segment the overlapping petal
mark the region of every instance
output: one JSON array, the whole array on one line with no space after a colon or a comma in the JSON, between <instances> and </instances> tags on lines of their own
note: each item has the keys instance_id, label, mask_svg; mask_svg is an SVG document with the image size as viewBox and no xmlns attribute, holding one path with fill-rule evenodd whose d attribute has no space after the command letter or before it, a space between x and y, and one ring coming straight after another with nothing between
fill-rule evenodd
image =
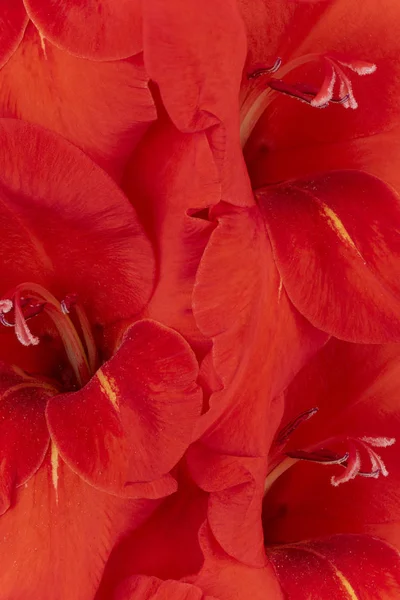
<instances>
[{"instance_id":1,"label":"overlapping petal","mask_svg":"<svg viewBox=\"0 0 400 600\"><path fill-rule=\"evenodd\" d=\"M17 120L1 119L0 124L0 151L1 227L8 244L1 245L0 258L3 294L9 288L25 281L40 283L61 299L68 293L77 293L90 311L93 321L113 322L119 318L128 318L138 313L149 297L153 287L153 254L151 246L130 203L111 179L80 151L54 133Z\"/></svg>"},{"instance_id":2,"label":"overlapping petal","mask_svg":"<svg viewBox=\"0 0 400 600\"><path fill-rule=\"evenodd\" d=\"M56 598L60 600L85 600L94 596L106 562L113 546L122 534L136 527L148 517L155 506L155 502L125 500L97 491L72 472L58 456L58 464L48 456L40 470L23 486L19 488L11 507L0 519L0 534L3 542L0 546L0 558L2 566L0 573L0 588L4 597L20 600L35 600L39 598Z\"/></svg>"},{"instance_id":3,"label":"overlapping petal","mask_svg":"<svg viewBox=\"0 0 400 600\"><path fill-rule=\"evenodd\" d=\"M48 402L46 416L52 438L63 458L72 469L93 485L108 492L134 497L157 497L170 493L177 489L171 477L151 485L143 485L164 476L174 467L190 443L193 429L201 409L201 393L196 383L198 372L197 362L187 343L177 333L151 321L139 321L126 332L120 348L112 359L101 367L87 385L76 393L56 396Z\"/></svg>"},{"instance_id":4,"label":"overlapping petal","mask_svg":"<svg viewBox=\"0 0 400 600\"><path fill-rule=\"evenodd\" d=\"M228 555L235 558L244 564L259 568L265 566L264 538L260 516L262 504L267 464L265 457L257 458L247 458L217 454L205 446L199 443L191 447L188 452L187 459L191 475L200 488L209 493L207 516L208 524L213 535L220 545Z\"/></svg>"},{"instance_id":5,"label":"overlapping petal","mask_svg":"<svg viewBox=\"0 0 400 600\"><path fill-rule=\"evenodd\" d=\"M63 2L56 0L24 0L26 11L44 39L48 39L56 45L72 54L88 59L108 61L129 57L139 52L142 48L142 25L141 4L140 0L120 0L116 3L112 0L70 0Z\"/></svg>"},{"instance_id":6,"label":"overlapping petal","mask_svg":"<svg viewBox=\"0 0 400 600\"><path fill-rule=\"evenodd\" d=\"M377 598L384 600L393 600L400 592L400 557L399 552L382 541L366 535L338 535L324 539L279 547L269 550L269 556L275 568L287 600L307 600L311 597L330 598L345 600L363 598L370 600Z\"/></svg>"},{"instance_id":7,"label":"overlapping petal","mask_svg":"<svg viewBox=\"0 0 400 600\"><path fill-rule=\"evenodd\" d=\"M201 131L230 117L232 112L237 112L237 98L245 52L245 38L243 25L236 4L235 0L207 2L200 4L194 0L176 0L167 4L162 0L150 0L143 4L145 65L150 76L159 86L163 102L172 120L178 129L189 132Z\"/></svg>"},{"instance_id":8,"label":"overlapping petal","mask_svg":"<svg viewBox=\"0 0 400 600\"><path fill-rule=\"evenodd\" d=\"M213 595L220 600L235 600L239 598L251 598L255 600L263 600L267 597L271 600L283 600L284 597L275 574L270 564L263 568L255 568L244 565L230 557L220 548L206 523L202 528L199 536L205 559L204 565L197 575L189 579L201 588L204 593Z\"/></svg>"},{"instance_id":9,"label":"overlapping petal","mask_svg":"<svg viewBox=\"0 0 400 600\"><path fill-rule=\"evenodd\" d=\"M163 580L175 579L180 580L199 571L203 562L203 556L198 537L199 530L206 517L208 496L195 485L181 463L177 470L178 488L176 493L165 499L151 517L145 523L123 539L115 548L105 569L104 575L95 600L109 600L116 592L120 584L134 576L142 575L156 577Z\"/></svg>"},{"instance_id":10,"label":"overlapping petal","mask_svg":"<svg viewBox=\"0 0 400 600\"><path fill-rule=\"evenodd\" d=\"M46 127L60 134L83 150L114 177L119 177L130 153L149 125L156 117L156 112L148 84L148 78L144 69L142 54L129 61L100 63L75 57L57 48L51 43L42 41L31 23L19 47L7 65L0 70L0 115L4 117L14 117Z\"/></svg>"},{"instance_id":11,"label":"overlapping petal","mask_svg":"<svg viewBox=\"0 0 400 600\"><path fill-rule=\"evenodd\" d=\"M400 242L398 232L400 224L400 206L397 194L376 178L354 171L329 173L258 190L257 196L272 242L278 268L289 297L300 312L308 318L313 325L339 338L362 343L376 343L395 340L400 338L399 269Z\"/></svg>"},{"instance_id":12,"label":"overlapping petal","mask_svg":"<svg viewBox=\"0 0 400 600\"><path fill-rule=\"evenodd\" d=\"M39 468L43 461L49 444L49 435L44 414L46 400L57 392L52 386L38 381L31 377L25 376L16 369L0 362L0 441L1 445L0 456L0 516L10 507L15 487L25 484Z\"/></svg>"},{"instance_id":13,"label":"overlapping petal","mask_svg":"<svg viewBox=\"0 0 400 600\"><path fill-rule=\"evenodd\" d=\"M309 325L292 306L284 291L273 260L270 246L258 208L246 209L222 206L212 213L218 224L210 239L199 268L194 295L194 314L200 330L213 340L212 365L223 389L213 390L208 412L203 415L196 430L196 436L219 452L239 456L259 456L267 453L280 415L281 406L278 400L274 408L272 403L307 358L326 341L326 336Z\"/></svg>"},{"instance_id":14,"label":"overlapping petal","mask_svg":"<svg viewBox=\"0 0 400 600\"><path fill-rule=\"evenodd\" d=\"M144 222L147 232L155 247L158 261L158 269L155 291L146 310L146 315L176 329L193 343L204 340L194 321L192 309L192 294L197 270L203 253L214 225L203 218L196 218L196 214L207 213L207 209L220 201L220 182L206 136L203 132L190 135L180 133L164 115L150 130L134 153L126 171L124 189Z\"/></svg>"}]
</instances>

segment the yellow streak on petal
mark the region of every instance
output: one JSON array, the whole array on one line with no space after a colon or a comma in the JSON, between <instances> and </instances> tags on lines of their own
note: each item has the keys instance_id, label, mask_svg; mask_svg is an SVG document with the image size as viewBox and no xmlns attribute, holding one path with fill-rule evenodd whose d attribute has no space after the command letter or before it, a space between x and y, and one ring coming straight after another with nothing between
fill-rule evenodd
<instances>
[{"instance_id":1,"label":"yellow streak on petal","mask_svg":"<svg viewBox=\"0 0 400 600\"><path fill-rule=\"evenodd\" d=\"M55 492L56 498L56 502L58 505L58 473L59 459L59 455L56 447L54 443L51 443L51 467L52 481Z\"/></svg>"},{"instance_id":2,"label":"yellow streak on petal","mask_svg":"<svg viewBox=\"0 0 400 600\"><path fill-rule=\"evenodd\" d=\"M359 600L358 596L348 580L338 568L323 554L315 550L308 547L303 543L298 543L290 545L301 549L314 555L322 559L328 563L332 569L337 578L340 582L348 595L349 600Z\"/></svg>"},{"instance_id":3,"label":"yellow streak on petal","mask_svg":"<svg viewBox=\"0 0 400 600\"><path fill-rule=\"evenodd\" d=\"M347 579L343 574L342 572L335 568L334 567L335 573L335 574L342 584L349 596L349 599L354 600L359 600L353 588Z\"/></svg>"},{"instance_id":4,"label":"yellow streak on petal","mask_svg":"<svg viewBox=\"0 0 400 600\"><path fill-rule=\"evenodd\" d=\"M319 202L319 208L322 215L326 220L328 224L334 231L338 235L341 240L351 246L357 253L362 259L364 263L365 262L351 237L340 219L336 213L328 206L324 202Z\"/></svg>"},{"instance_id":5,"label":"yellow streak on petal","mask_svg":"<svg viewBox=\"0 0 400 600\"><path fill-rule=\"evenodd\" d=\"M101 369L97 371L96 375L99 381L101 390L104 395L109 399L115 409L115 410L119 411L118 400L119 390L117 385L115 379L111 377L106 377Z\"/></svg>"}]
</instances>

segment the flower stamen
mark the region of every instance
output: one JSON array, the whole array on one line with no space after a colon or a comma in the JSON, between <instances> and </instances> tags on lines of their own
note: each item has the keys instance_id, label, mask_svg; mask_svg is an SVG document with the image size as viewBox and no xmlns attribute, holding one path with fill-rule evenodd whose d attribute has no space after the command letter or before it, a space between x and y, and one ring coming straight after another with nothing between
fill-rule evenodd
<instances>
[{"instance_id":1,"label":"flower stamen","mask_svg":"<svg viewBox=\"0 0 400 600\"><path fill-rule=\"evenodd\" d=\"M32 283L24 283L16 287L11 293L7 294L7 298L0 300L0 323L8 327L13 325L18 340L22 345L27 346L39 344L39 338L32 333L26 321L42 313L46 314L51 320L59 333L69 362L75 374L78 383L81 387L87 383L95 371L97 356L93 337L90 330L89 322L82 308L78 312L78 319L81 326L88 353L87 357L79 336L71 320L66 313L70 311L67 307L68 301L58 302L56 298L40 285ZM14 323L9 322L4 315L9 314L13 309L14 315Z\"/></svg>"},{"instance_id":2,"label":"flower stamen","mask_svg":"<svg viewBox=\"0 0 400 600\"><path fill-rule=\"evenodd\" d=\"M355 437L340 435L326 439L305 449L296 449L283 452L283 448L287 443L290 437L299 426L316 414L319 408L312 408L302 413L296 418L288 423L279 433L274 442L275 450L270 458L270 470L265 482L265 494L280 476L299 461L311 462L326 466L341 466L345 470L340 474L333 475L330 480L332 485L336 487L359 476L367 478L377 478L381 475L387 477L389 473L381 457L373 448L386 448L391 446L396 442L395 438L366 436L360 437ZM365 463L365 459L369 460L370 470L361 469ZM337 451L338 447L342 447L344 451Z\"/></svg>"}]
</instances>

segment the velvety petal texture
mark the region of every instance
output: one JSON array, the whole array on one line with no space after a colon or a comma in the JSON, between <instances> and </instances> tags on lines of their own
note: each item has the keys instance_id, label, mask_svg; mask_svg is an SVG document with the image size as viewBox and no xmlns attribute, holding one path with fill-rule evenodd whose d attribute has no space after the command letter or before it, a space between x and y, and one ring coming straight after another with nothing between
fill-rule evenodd
<instances>
[{"instance_id":1,"label":"velvety petal texture","mask_svg":"<svg viewBox=\"0 0 400 600\"><path fill-rule=\"evenodd\" d=\"M151 94L148 88L148 77L144 69L142 53L129 61L101 62L89 61L74 56L41 39L36 29L30 24L20 45L7 65L0 70L0 116L17 118L46 127L60 134L83 150L114 177L119 178L130 154L150 123L156 118L156 112Z\"/></svg>"},{"instance_id":2,"label":"velvety petal texture","mask_svg":"<svg viewBox=\"0 0 400 600\"><path fill-rule=\"evenodd\" d=\"M355 342L373 343L400 340L399 268L400 244L398 232L400 224L400 205L398 195L381 181L358 171L342 171L329 173L258 190L257 197L271 239L278 268L288 295L296 307L315 326L336 337Z\"/></svg>"},{"instance_id":3,"label":"velvety petal texture","mask_svg":"<svg viewBox=\"0 0 400 600\"><path fill-rule=\"evenodd\" d=\"M70 0L66 2L58 0L24 0L26 11L44 39L49 39L52 43L69 52L78 56L94 60L114 60L129 57L139 52L142 46L141 13L141 4L139 0L120 0L116 3L112 0Z\"/></svg>"},{"instance_id":4,"label":"velvety petal texture","mask_svg":"<svg viewBox=\"0 0 400 600\"><path fill-rule=\"evenodd\" d=\"M380 540L368 536L356 535L338 535L329 538L274 548L269 553L287 600L309 600L309 598L334 598L338 600L374 599L393 600L400 592L400 557L398 551Z\"/></svg>"},{"instance_id":5,"label":"velvety petal texture","mask_svg":"<svg viewBox=\"0 0 400 600\"><path fill-rule=\"evenodd\" d=\"M272 258L271 249L258 208L242 209L221 205L212 213L218 225L211 237L199 268L194 293L194 314L200 330L214 341L211 358L219 384L210 398L210 409L202 416L195 434L218 452L236 455L259 456L268 452L274 429L280 417L279 402L274 412L272 401L282 390L300 367L305 359L325 342L326 336L309 325L293 307L286 296ZM232 347L239 348L239 352L232 352Z\"/></svg>"},{"instance_id":6,"label":"velvety petal texture","mask_svg":"<svg viewBox=\"0 0 400 600\"><path fill-rule=\"evenodd\" d=\"M0 367L0 438L1 442L0 465L0 516L10 507L12 497L15 487L25 484L39 468L44 459L49 443L49 435L44 414L44 410L48 399L58 391L51 386L20 373L17 369L1 362Z\"/></svg>"},{"instance_id":7,"label":"velvety petal texture","mask_svg":"<svg viewBox=\"0 0 400 600\"><path fill-rule=\"evenodd\" d=\"M16 0L10 3L8 0L1 0L0 5L0 68L8 61L17 48L23 37L28 21L28 17L22 0Z\"/></svg>"},{"instance_id":8,"label":"velvety petal texture","mask_svg":"<svg viewBox=\"0 0 400 600\"><path fill-rule=\"evenodd\" d=\"M98 370L96 374L84 388L73 394L55 396L47 405L46 416L52 438L62 457L72 469L95 487L119 495L135 497L156 497L170 493L176 489L171 477L153 486L143 484L159 478L171 470L183 454L190 442L194 425L201 411L201 392L195 382L198 374L197 362L189 347L177 333L151 321L138 321L125 335L120 348L112 359Z\"/></svg>"},{"instance_id":9,"label":"velvety petal texture","mask_svg":"<svg viewBox=\"0 0 400 600\"><path fill-rule=\"evenodd\" d=\"M158 266L155 291L146 309L146 315L178 330L194 345L205 341L195 322L192 307L192 293L198 267L214 224L201 217L209 208L220 201L220 182L206 135L202 132L191 135L183 134L163 115L145 136L134 153L125 174L124 189L141 217L148 235L155 246Z\"/></svg>"},{"instance_id":10,"label":"velvety petal texture","mask_svg":"<svg viewBox=\"0 0 400 600\"><path fill-rule=\"evenodd\" d=\"M200 4L195 0L177 0L167 3L162 0L149 0L143 3L145 65L150 76L159 86L163 102L172 120L178 129L188 132L199 131L225 120L231 112L237 110L235 96L238 92L242 66L245 54L245 38L243 25L236 4L235 0L207 2Z\"/></svg>"},{"instance_id":11,"label":"velvety petal texture","mask_svg":"<svg viewBox=\"0 0 400 600\"><path fill-rule=\"evenodd\" d=\"M39 598L56 598L60 600L85 600L93 598L110 552L119 537L145 520L153 509L152 503L140 501L125 500L97 491L72 472L59 457L57 462L49 454L40 470L24 485L19 488L11 508L0 518L0 534L3 542L0 546L0 558L1 562L0 579L1 593L7 598L18 600L35 600Z\"/></svg>"}]
</instances>

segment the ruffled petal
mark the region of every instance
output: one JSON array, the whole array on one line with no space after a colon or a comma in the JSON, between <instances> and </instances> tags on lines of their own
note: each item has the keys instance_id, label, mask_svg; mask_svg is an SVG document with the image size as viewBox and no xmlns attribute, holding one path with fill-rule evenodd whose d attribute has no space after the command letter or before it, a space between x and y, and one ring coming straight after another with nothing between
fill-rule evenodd
<instances>
[{"instance_id":1,"label":"ruffled petal","mask_svg":"<svg viewBox=\"0 0 400 600\"><path fill-rule=\"evenodd\" d=\"M28 17L22 0L16 0L11 3L7 0L1 0L0 5L0 68L8 61L17 48L23 38L24 32L28 23Z\"/></svg>"},{"instance_id":2,"label":"ruffled petal","mask_svg":"<svg viewBox=\"0 0 400 600\"><path fill-rule=\"evenodd\" d=\"M164 104L172 120L178 129L188 132L199 131L223 121L233 112L237 112L237 98L245 52L245 39L243 25L234 0L217 1L200 4L195 0L176 0L172 3L161 0L148 0L143 4L145 65L151 78L158 84Z\"/></svg>"},{"instance_id":3,"label":"ruffled petal","mask_svg":"<svg viewBox=\"0 0 400 600\"><path fill-rule=\"evenodd\" d=\"M79 0L71 0L61 3L57 0L23 0L29 16L39 31L42 38L48 39L57 46L77 56L93 60L108 61L126 58L139 52L142 48L142 23L141 4L140 0L87 0L83 3Z\"/></svg>"},{"instance_id":4,"label":"ruffled petal","mask_svg":"<svg viewBox=\"0 0 400 600\"><path fill-rule=\"evenodd\" d=\"M262 524L260 519L267 465L266 458L247 458L232 456L220 455L212 451L202 444L198 443L189 448L187 459L191 475L198 486L210 494L207 514L209 527L217 541L227 554L248 565L259 568L265 566L264 538Z\"/></svg>"},{"instance_id":5,"label":"ruffled petal","mask_svg":"<svg viewBox=\"0 0 400 600\"><path fill-rule=\"evenodd\" d=\"M190 443L194 426L201 409L201 392L195 382L198 374L198 365L189 346L179 334L153 321L139 321L128 330L116 355L102 367L84 388L73 394L55 396L48 404L46 414L51 436L63 458L72 469L95 487L112 493L134 497L159 497L173 492L177 488L171 477L153 485L144 485L165 475L174 467Z\"/></svg>"},{"instance_id":6,"label":"ruffled petal","mask_svg":"<svg viewBox=\"0 0 400 600\"><path fill-rule=\"evenodd\" d=\"M205 524L202 528L199 536L205 560L202 568L198 574L187 579L201 588L205 594L210 594L221 600L249 599L254 600L285 600L276 576L270 564L263 568L255 568L244 565L230 557L222 550L215 540L208 526Z\"/></svg>"},{"instance_id":7,"label":"ruffled petal","mask_svg":"<svg viewBox=\"0 0 400 600\"><path fill-rule=\"evenodd\" d=\"M329 538L269 549L268 554L278 576L287 600L307 600L311 598L334 598L338 600L350 600L379 598L387 600L394 599L400 592L400 557L398 551L382 541L365 535L338 535Z\"/></svg>"},{"instance_id":8,"label":"ruffled petal","mask_svg":"<svg viewBox=\"0 0 400 600\"><path fill-rule=\"evenodd\" d=\"M41 284L61 300L67 293L77 293L94 321L106 322L131 317L140 311L151 293L153 284L153 252L131 205L112 180L83 153L54 133L17 120L1 119L0 124L0 165L1 231L8 244L1 244L0 261L3 293L14 286L28 280Z\"/></svg>"},{"instance_id":9,"label":"ruffled petal","mask_svg":"<svg viewBox=\"0 0 400 600\"><path fill-rule=\"evenodd\" d=\"M241 456L259 456L268 453L275 426L280 418L281 403L272 404L272 400L281 392L306 359L326 341L327 337L309 325L289 303L274 263L259 209L241 209L222 205L214 213L217 225L203 256L198 272L193 301L195 318L200 329L205 335L213 339L212 364L220 384L210 398L210 408L200 419L195 435L220 453ZM232 353L232 348L240 349Z\"/></svg>"},{"instance_id":10,"label":"ruffled petal","mask_svg":"<svg viewBox=\"0 0 400 600\"><path fill-rule=\"evenodd\" d=\"M46 127L60 134L83 150L114 177L119 177L128 157L148 126L156 117L156 112L148 84L148 78L144 70L142 54L129 61L99 63L78 58L58 49L51 43L42 41L34 27L30 25L19 48L9 62L0 72L0 115L4 117L14 117Z\"/></svg>"},{"instance_id":11,"label":"ruffled petal","mask_svg":"<svg viewBox=\"0 0 400 600\"><path fill-rule=\"evenodd\" d=\"M142 523L151 513L154 508L154 502L125 500L100 492L89 486L73 473L53 451L52 460L48 457L42 467L24 486L20 487L12 506L0 519L0 535L3 542L0 547L0 589L5 598L12 598L16 600L36 600L40 598L56 598L60 600L85 600L93 598L110 552L117 539Z\"/></svg>"},{"instance_id":12,"label":"ruffled petal","mask_svg":"<svg viewBox=\"0 0 400 600\"><path fill-rule=\"evenodd\" d=\"M48 398L55 394L56 390L51 386L24 375L14 368L9 366L4 363L0 363L0 439L1 443L0 458L0 516L4 513L10 506L15 487L25 484L39 468L43 461L49 444L49 434L47 428L44 411Z\"/></svg>"},{"instance_id":13,"label":"ruffled petal","mask_svg":"<svg viewBox=\"0 0 400 600\"><path fill-rule=\"evenodd\" d=\"M178 331L193 343L203 340L194 320L192 309L192 294L198 265L214 225L204 218L195 217L220 201L220 184L206 135L200 132L189 136L180 132L169 122L163 119L153 126L134 154L126 172L125 190L139 214L156 249L158 257L158 276L155 291L146 310L146 316L162 322Z\"/></svg>"},{"instance_id":14,"label":"ruffled petal","mask_svg":"<svg viewBox=\"0 0 400 600\"><path fill-rule=\"evenodd\" d=\"M158 509L143 525L122 540L115 548L106 567L96 600L110 600L120 584L134 575L151 575L158 578L179 580L191 574L199 571L203 562L203 557L198 538L199 530L206 517L207 509L207 494L198 488L180 465L177 471L179 485L176 493L163 500Z\"/></svg>"},{"instance_id":15,"label":"ruffled petal","mask_svg":"<svg viewBox=\"0 0 400 600\"><path fill-rule=\"evenodd\" d=\"M259 190L257 196L271 239L278 268L288 295L295 306L313 325L339 338L360 343L379 343L400 339L399 266L400 239L397 231L400 225L400 210L398 196L380 180L355 171L343 171L319 175L306 179Z\"/></svg>"}]
</instances>

